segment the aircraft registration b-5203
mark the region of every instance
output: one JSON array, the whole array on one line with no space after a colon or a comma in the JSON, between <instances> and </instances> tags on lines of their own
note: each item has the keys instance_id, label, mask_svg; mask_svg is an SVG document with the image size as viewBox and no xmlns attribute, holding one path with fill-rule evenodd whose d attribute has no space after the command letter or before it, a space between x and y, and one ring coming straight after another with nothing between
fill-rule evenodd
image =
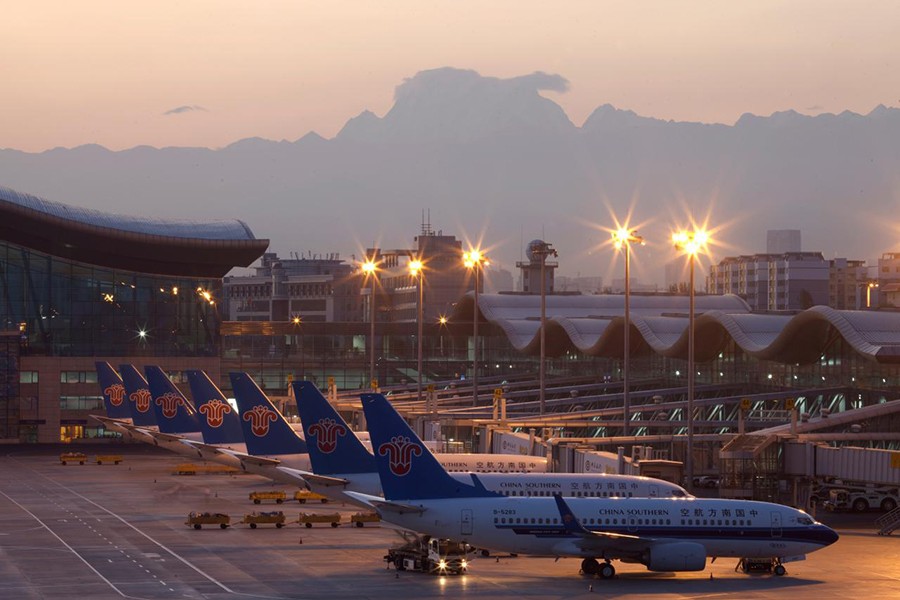
<instances>
[{"instance_id":1,"label":"aircraft registration b-5203","mask_svg":"<svg viewBox=\"0 0 900 600\"><path fill-rule=\"evenodd\" d=\"M768 558L774 562L777 575L785 574L784 563L805 558L806 554L826 547L838 540L838 534L802 511L782 505L754 501L690 498L617 498L507 497L486 489L477 474L470 474L471 483L457 481L444 471L386 399L380 394L363 394L362 401L385 498L351 492L347 494L374 507L387 523L434 537L447 538L494 550L530 555L582 558L581 571L608 579L616 574L611 560L643 564L651 571L703 571L708 557Z\"/></svg>"}]
</instances>

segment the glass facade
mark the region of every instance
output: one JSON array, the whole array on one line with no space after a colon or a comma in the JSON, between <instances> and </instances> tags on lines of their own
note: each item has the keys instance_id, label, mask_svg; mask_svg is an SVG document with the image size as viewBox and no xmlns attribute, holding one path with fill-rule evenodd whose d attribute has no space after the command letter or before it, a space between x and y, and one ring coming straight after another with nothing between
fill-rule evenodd
<instances>
[{"instance_id":1,"label":"glass facade","mask_svg":"<svg viewBox=\"0 0 900 600\"><path fill-rule=\"evenodd\" d=\"M18 407L19 399L19 336L14 332L0 332L0 439L18 437L19 411Z\"/></svg>"},{"instance_id":2,"label":"glass facade","mask_svg":"<svg viewBox=\"0 0 900 600\"><path fill-rule=\"evenodd\" d=\"M55 257L12 244L0 242L0 329L19 332L18 348L22 355L63 356L218 356L218 320L216 300L221 297L221 279L198 279L140 274L135 272L96 267Z\"/></svg>"}]
</instances>

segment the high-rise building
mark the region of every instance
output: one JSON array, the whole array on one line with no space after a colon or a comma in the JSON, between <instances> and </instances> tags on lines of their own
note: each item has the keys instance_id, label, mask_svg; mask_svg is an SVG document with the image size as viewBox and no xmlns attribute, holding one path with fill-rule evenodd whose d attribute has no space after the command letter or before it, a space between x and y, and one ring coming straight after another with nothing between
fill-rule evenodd
<instances>
[{"instance_id":1,"label":"high-rise building","mask_svg":"<svg viewBox=\"0 0 900 600\"><path fill-rule=\"evenodd\" d=\"M816 305L826 305L829 301L829 264L820 252L793 252L784 254L761 254L725 258L716 265L711 266L706 289L713 294L736 294L745 299L754 311L790 311L801 310Z\"/></svg>"},{"instance_id":2,"label":"high-rise building","mask_svg":"<svg viewBox=\"0 0 900 600\"><path fill-rule=\"evenodd\" d=\"M767 230L767 239L766 250L767 254L777 255L791 253L798 253L802 251L801 244L801 230Z\"/></svg>"}]
</instances>

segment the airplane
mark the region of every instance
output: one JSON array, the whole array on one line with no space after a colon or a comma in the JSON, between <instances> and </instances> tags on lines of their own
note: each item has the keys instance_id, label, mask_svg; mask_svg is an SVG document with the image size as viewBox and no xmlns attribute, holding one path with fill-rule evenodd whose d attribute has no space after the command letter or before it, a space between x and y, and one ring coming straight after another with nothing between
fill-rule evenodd
<instances>
[{"instance_id":1,"label":"airplane","mask_svg":"<svg viewBox=\"0 0 900 600\"><path fill-rule=\"evenodd\" d=\"M186 440L182 441L196 450L200 458L239 466L239 460L227 451L247 454L247 449L236 410L227 400L222 392L202 370L188 370L186 373L197 413L197 417L203 437L203 443Z\"/></svg>"},{"instance_id":2,"label":"airplane","mask_svg":"<svg viewBox=\"0 0 900 600\"><path fill-rule=\"evenodd\" d=\"M347 494L370 504L389 524L439 538L450 538L479 547L520 554L582 558L581 571L607 580L616 574L611 560L643 564L651 571L702 571L709 557L755 557L773 560L776 575L786 574L785 564L828 546L838 539L837 533L800 510L781 505L756 501L691 498L615 498L509 497L487 490L476 473L467 484L452 478L417 440L406 423L380 394L362 394L362 402L383 487L384 498L352 492Z\"/></svg>"},{"instance_id":3,"label":"airplane","mask_svg":"<svg viewBox=\"0 0 900 600\"><path fill-rule=\"evenodd\" d=\"M381 495L382 491L374 456L354 435L347 435L351 428L311 381L294 381L293 388L300 418L304 426L313 473L297 473L298 477L306 481L311 490L339 501L347 501L344 491L354 491L372 495ZM685 497L689 494L680 486L666 481L638 476L603 474L541 473L504 473L493 472L480 474L479 479L487 489L509 496L550 496L557 492L566 496L605 497ZM464 472L451 472L451 476L460 481L470 482L469 469ZM444 455L437 455L438 460L443 464ZM287 467L278 466L278 470L290 471ZM454 462L457 455L452 455Z\"/></svg>"},{"instance_id":4,"label":"airplane","mask_svg":"<svg viewBox=\"0 0 900 600\"><path fill-rule=\"evenodd\" d=\"M133 422L130 409L127 402L125 389L121 378L108 362L96 361L95 366L106 412L106 416L90 415L107 429L131 437L135 437L130 428Z\"/></svg>"}]
</instances>

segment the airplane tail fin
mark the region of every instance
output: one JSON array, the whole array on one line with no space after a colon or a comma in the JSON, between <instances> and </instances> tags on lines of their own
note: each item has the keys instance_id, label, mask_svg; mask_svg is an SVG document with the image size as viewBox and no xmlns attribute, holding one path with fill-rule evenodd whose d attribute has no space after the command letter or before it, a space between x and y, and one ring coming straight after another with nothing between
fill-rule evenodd
<instances>
[{"instance_id":1,"label":"airplane tail fin","mask_svg":"<svg viewBox=\"0 0 900 600\"><path fill-rule=\"evenodd\" d=\"M497 494L461 482L452 478L382 394L366 393L361 396L368 426L372 440L372 447L386 500L408 500L494 496Z\"/></svg>"},{"instance_id":2,"label":"airplane tail fin","mask_svg":"<svg viewBox=\"0 0 900 600\"><path fill-rule=\"evenodd\" d=\"M186 372L191 391L192 398L197 411L197 417L205 444L215 444L244 443L244 438L237 412L228 402L220 390L211 380L205 372L198 370L188 370Z\"/></svg>"},{"instance_id":3,"label":"airplane tail fin","mask_svg":"<svg viewBox=\"0 0 900 600\"><path fill-rule=\"evenodd\" d=\"M132 415L128 405L124 386L121 378L108 362L100 361L96 361L95 365L106 411L106 416L115 419L131 419Z\"/></svg>"},{"instance_id":4,"label":"airplane tail fin","mask_svg":"<svg viewBox=\"0 0 900 600\"><path fill-rule=\"evenodd\" d=\"M177 434L200 431L199 424L192 406L160 367L148 364L144 368L152 399L152 407L161 433Z\"/></svg>"},{"instance_id":5,"label":"airplane tail fin","mask_svg":"<svg viewBox=\"0 0 900 600\"><path fill-rule=\"evenodd\" d=\"M294 381L293 389L309 450L311 464L315 473L323 475L351 473L374 473L376 469L374 457L362 444L345 421L311 381Z\"/></svg>"},{"instance_id":6,"label":"airplane tail fin","mask_svg":"<svg viewBox=\"0 0 900 600\"><path fill-rule=\"evenodd\" d=\"M139 426L156 426L155 416L151 408L152 398L147 382L137 369L131 363L118 366L124 384L128 405L132 415L133 424Z\"/></svg>"},{"instance_id":7,"label":"airplane tail fin","mask_svg":"<svg viewBox=\"0 0 900 600\"><path fill-rule=\"evenodd\" d=\"M304 454L308 452L307 444L294 430L248 374L241 372L231 372L230 377L239 410L239 416L248 452L254 455Z\"/></svg>"}]
</instances>

